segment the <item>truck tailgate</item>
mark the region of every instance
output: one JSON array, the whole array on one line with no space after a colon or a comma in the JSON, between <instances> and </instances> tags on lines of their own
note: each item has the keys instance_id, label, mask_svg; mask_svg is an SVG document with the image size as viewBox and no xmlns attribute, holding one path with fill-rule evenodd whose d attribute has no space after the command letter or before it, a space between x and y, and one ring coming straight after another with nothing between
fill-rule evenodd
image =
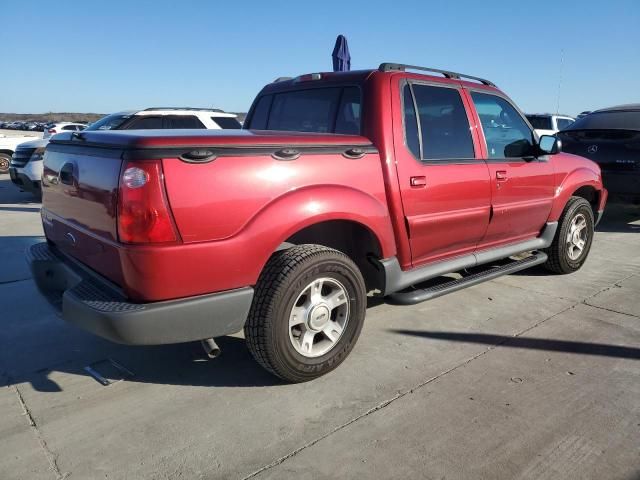
<instances>
[{"instance_id":1,"label":"truck tailgate","mask_svg":"<svg viewBox=\"0 0 640 480\"><path fill-rule=\"evenodd\" d=\"M122 283L117 248L117 219L116 215L118 188L121 165L122 150L115 148L83 147L72 145L50 144L46 150L42 183L43 193L43 203L42 216L46 236L60 251L73 257L117 284Z\"/></svg>"}]
</instances>

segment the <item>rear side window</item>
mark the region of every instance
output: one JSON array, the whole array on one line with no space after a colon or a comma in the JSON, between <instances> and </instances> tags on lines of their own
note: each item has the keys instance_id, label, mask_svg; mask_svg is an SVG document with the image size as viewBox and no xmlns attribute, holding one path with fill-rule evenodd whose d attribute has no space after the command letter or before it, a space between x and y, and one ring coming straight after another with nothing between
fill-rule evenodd
<instances>
[{"instance_id":1,"label":"rear side window","mask_svg":"<svg viewBox=\"0 0 640 480\"><path fill-rule=\"evenodd\" d=\"M329 88L318 88L279 93L261 98L255 108L248 128L257 129L327 133L360 134L361 122L361 97L359 87L331 87Z\"/></svg>"},{"instance_id":2,"label":"rear side window","mask_svg":"<svg viewBox=\"0 0 640 480\"><path fill-rule=\"evenodd\" d=\"M417 121L413 99L409 85L405 85L403 92L403 99L404 117L405 131L406 145L416 158L421 159L420 148L420 144Z\"/></svg>"},{"instance_id":3,"label":"rear side window","mask_svg":"<svg viewBox=\"0 0 640 480\"><path fill-rule=\"evenodd\" d=\"M517 158L531 155L533 144L533 134L524 120L513 106L506 100L495 95L472 92L472 98L480 119L486 141L489 158Z\"/></svg>"},{"instance_id":4,"label":"rear side window","mask_svg":"<svg viewBox=\"0 0 640 480\"><path fill-rule=\"evenodd\" d=\"M240 129L243 127L240 123L236 118L230 117L212 117L211 120L221 128L224 129Z\"/></svg>"},{"instance_id":5,"label":"rear side window","mask_svg":"<svg viewBox=\"0 0 640 480\"><path fill-rule=\"evenodd\" d=\"M417 109L419 137L421 148L421 157L424 160L467 159L475 157L469 122L461 96L457 89L416 84L409 87L413 92ZM407 132L413 129L412 125L406 123ZM405 98L405 110L408 102Z\"/></svg>"},{"instance_id":6,"label":"rear side window","mask_svg":"<svg viewBox=\"0 0 640 480\"><path fill-rule=\"evenodd\" d=\"M534 129L547 130L552 130L553 128L550 116L530 115L527 118Z\"/></svg>"},{"instance_id":7,"label":"rear side window","mask_svg":"<svg viewBox=\"0 0 640 480\"><path fill-rule=\"evenodd\" d=\"M563 130L570 126L574 121L570 119L561 118L557 118L556 121L558 130Z\"/></svg>"},{"instance_id":8,"label":"rear side window","mask_svg":"<svg viewBox=\"0 0 640 480\"><path fill-rule=\"evenodd\" d=\"M81 129L81 128L75 125L69 125L62 127L62 130L67 131L76 131Z\"/></svg>"},{"instance_id":9,"label":"rear side window","mask_svg":"<svg viewBox=\"0 0 640 480\"><path fill-rule=\"evenodd\" d=\"M202 129L206 128L202 122L194 115L170 115L165 117L166 127L164 128L181 129Z\"/></svg>"},{"instance_id":10,"label":"rear side window","mask_svg":"<svg viewBox=\"0 0 640 480\"><path fill-rule=\"evenodd\" d=\"M127 130L138 129L163 129L163 118L159 116L138 116L131 121L126 127Z\"/></svg>"}]
</instances>

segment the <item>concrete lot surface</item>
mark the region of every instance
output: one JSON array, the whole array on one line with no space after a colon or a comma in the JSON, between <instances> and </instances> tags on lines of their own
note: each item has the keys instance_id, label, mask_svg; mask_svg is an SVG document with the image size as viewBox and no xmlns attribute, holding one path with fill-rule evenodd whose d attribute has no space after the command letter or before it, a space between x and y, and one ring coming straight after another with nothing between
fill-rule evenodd
<instances>
[{"instance_id":1,"label":"concrete lot surface","mask_svg":"<svg viewBox=\"0 0 640 480\"><path fill-rule=\"evenodd\" d=\"M359 343L345 363L332 374L307 384L282 384L254 364L240 336L221 339L222 357L207 362L198 344L151 347L129 347L112 344L65 324L37 293L23 260L23 249L42 235L37 204L13 187L6 176L0 176L0 383L0 479L249 478L263 479L376 478L472 479L640 479L640 208L611 205L597 234L589 260L581 272L568 276L550 276L540 269L506 277L413 307L372 304ZM88 365L119 382L103 387L83 369ZM133 372L133 377L114 368L109 358Z\"/></svg>"},{"instance_id":2,"label":"concrete lot surface","mask_svg":"<svg viewBox=\"0 0 640 480\"><path fill-rule=\"evenodd\" d=\"M23 136L34 137L34 139L41 138L43 137L43 132L31 131L14 130L4 129L0 129L0 136L5 136L9 137L16 136Z\"/></svg>"}]
</instances>

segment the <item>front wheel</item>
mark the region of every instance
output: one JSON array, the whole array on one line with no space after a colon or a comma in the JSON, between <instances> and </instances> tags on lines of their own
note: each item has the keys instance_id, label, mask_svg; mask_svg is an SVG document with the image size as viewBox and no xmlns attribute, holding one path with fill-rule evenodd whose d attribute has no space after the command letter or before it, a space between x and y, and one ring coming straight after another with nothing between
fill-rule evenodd
<instances>
[{"instance_id":1,"label":"front wheel","mask_svg":"<svg viewBox=\"0 0 640 480\"><path fill-rule=\"evenodd\" d=\"M8 155L3 153L0 153L0 174L7 173L8 173L9 169L10 159L12 158Z\"/></svg>"},{"instance_id":2,"label":"front wheel","mask_svg":"<svg viewBox=\"0 0 640 480\"><path fill-rule=\"evenodd\" d=\"M559 220L559 227L551 247L545 250L548 256L548 260L544 265L547 269L555 273L565 274L577 271L585 262L591 247L594 234L594 215L590 204L584 198L571 196Z\"/></svg>"},{"instance_id":3,"label":"front wheel","mask_svg":"<svg viewBox=\"0 0 640 480\"><path fill-rule=\"evenodd\" d=\"M341 252L318 245L299 245L275 253L265 267L255 288L255 295L245 328L245 335L249 349L256 360L271 373L287 381L300 382L311 380L327 373L337 367L353 349L362 328L366 307L366 293L364 281L358 268L350 258Z\"/></svg>"}]
</instances>

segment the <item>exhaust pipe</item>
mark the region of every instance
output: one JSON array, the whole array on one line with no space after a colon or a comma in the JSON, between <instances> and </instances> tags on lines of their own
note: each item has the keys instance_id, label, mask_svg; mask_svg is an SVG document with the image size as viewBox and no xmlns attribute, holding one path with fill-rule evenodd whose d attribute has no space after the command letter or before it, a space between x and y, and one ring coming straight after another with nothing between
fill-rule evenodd
<instances>
[{"instance_id":1,"label":"exhaust pipe","mask_svg":"<svg viewBox=\"0 0 640 480\"><path fill-rule=\"evenodd\" d=\"M221 354L221 350L213 338L210 338L201 340L202 345L208 357L212 359L217 358Z\"/></svg>"}]
</instances>

